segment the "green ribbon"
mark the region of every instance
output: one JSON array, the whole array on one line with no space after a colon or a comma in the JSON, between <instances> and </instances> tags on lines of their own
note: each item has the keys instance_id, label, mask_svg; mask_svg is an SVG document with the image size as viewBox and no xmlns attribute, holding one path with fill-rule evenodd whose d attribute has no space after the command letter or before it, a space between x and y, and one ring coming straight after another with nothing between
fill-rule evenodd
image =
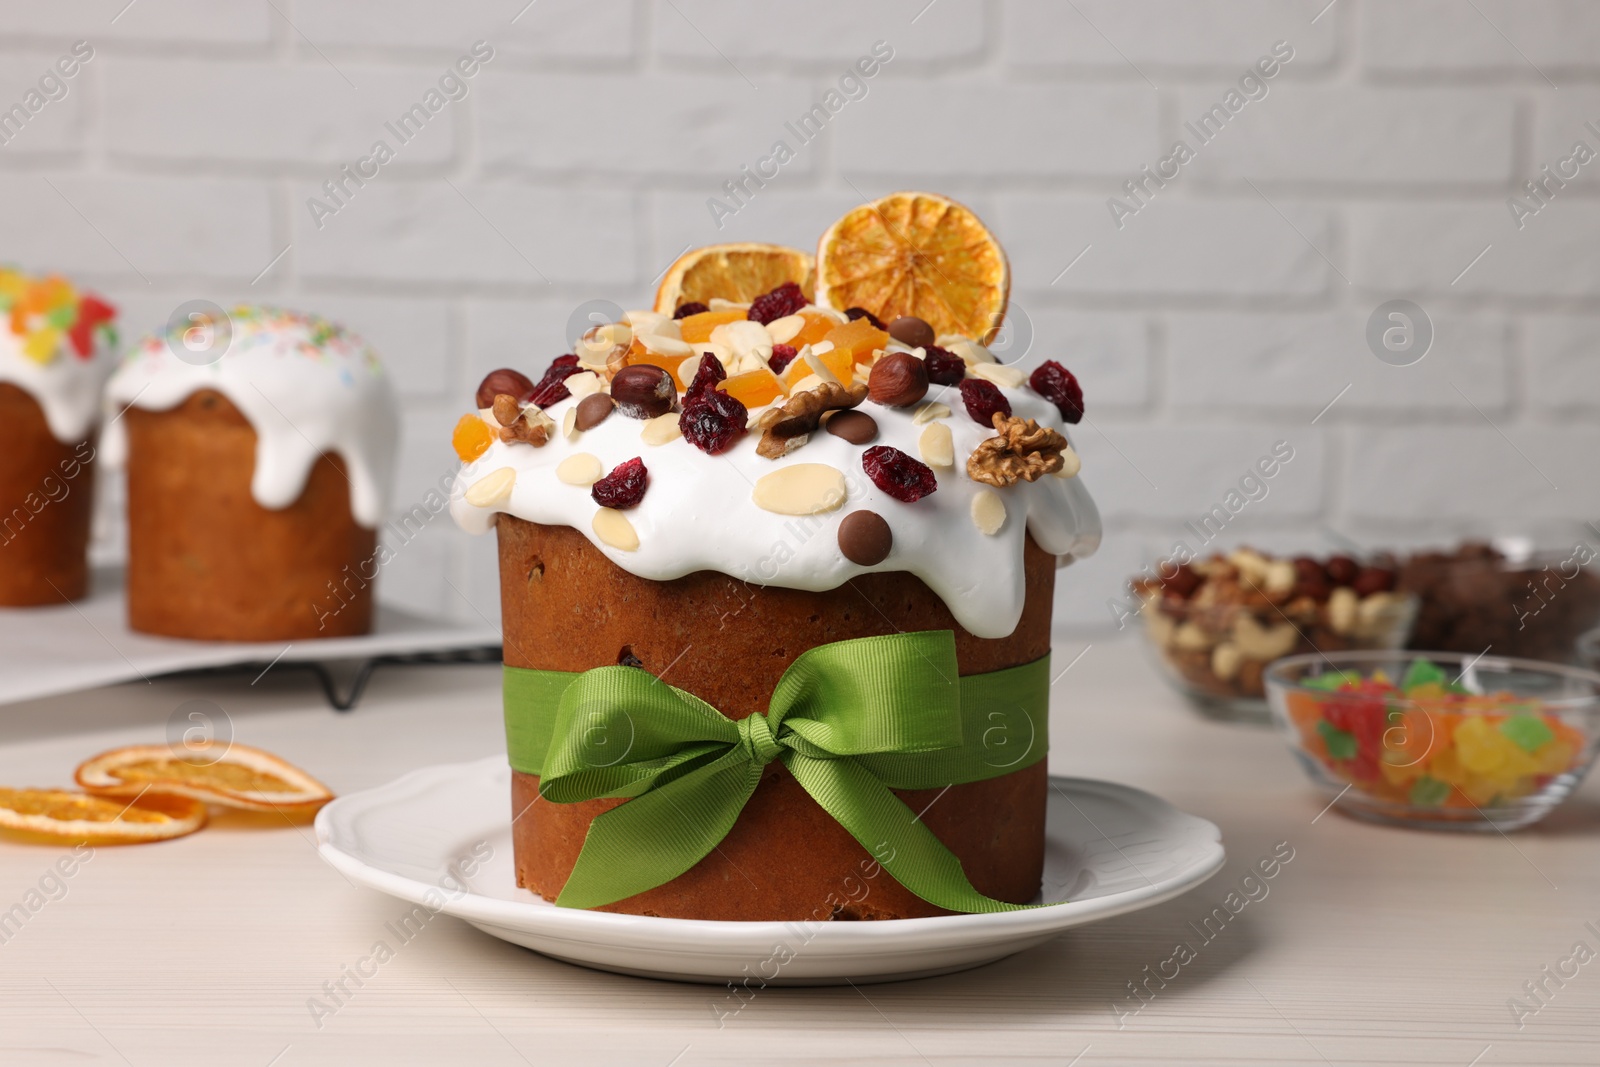
<instances>
[{"instance_id":1,"label":"green ribbon","mask_svg":"<svg viewBox=\"0 0 1600 1067\"><path fill-rule=\"evenodd\" d=\"M979 781L1014 772L1043 758L1047 749L1048 657L1007 670L961 678L951 631L925 631L841 641L808 649L783 673L765 712L732 721L702 700L637 668L610 665L578 674L507 667L503 678L508 747L512 768L541 778L541 796L558 804L621 796L630 800L593 820L575 866L556 904L587 909L606 905L669 882L694 866L721 842L754 792L766 764L779 760L809 794L911 892L937 906L957 912L993 912L1026 907L989 898L972 887L956 858L893 792Z\"/></svg>"}]
</instances>

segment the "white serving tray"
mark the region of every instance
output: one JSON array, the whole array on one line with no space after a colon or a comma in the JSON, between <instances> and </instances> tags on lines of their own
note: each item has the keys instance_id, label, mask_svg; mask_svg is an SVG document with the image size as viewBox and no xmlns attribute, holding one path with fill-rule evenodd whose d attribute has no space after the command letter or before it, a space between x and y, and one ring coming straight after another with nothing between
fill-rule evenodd
<instances>
[{"instance_id":1,"label":"white serving tray","mask_svg":"<svg viewBox=\"0 0 1600 1067\"><path fill-rule=\"evenodd\" d=\"M88 597L70 604L27 608L0 608L0 705L180 672L261 664L324 664L331 661L365 660L362 676L350 694L353 701L375 661L468 652L501 645L501 635L485 623L466 624L421 616L391 607L377 606L373 631L365 636L262 643L192 641L136 633L128 628L123 578L119 569L96 570ZM324 683L335 706L349 705L336 696L326 670L322 671Z\"/></svg>"}]
</instances>

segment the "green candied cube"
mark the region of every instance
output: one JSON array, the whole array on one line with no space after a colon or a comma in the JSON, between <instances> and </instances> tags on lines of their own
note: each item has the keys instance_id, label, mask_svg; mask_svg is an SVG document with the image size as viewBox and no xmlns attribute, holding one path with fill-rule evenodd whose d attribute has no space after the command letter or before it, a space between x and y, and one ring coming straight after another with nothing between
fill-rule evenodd
<instances>
[{"instance_id":1,"label":"green candied cube","mask_svg":"<svg viewBox=\"0 0 1600 1067\"><path fill-rule=\"evenodd\" d=\"M1499 725L1500 732L1524 751L1531 753L1554 739L1554 733L1542 718L1529 713L1519 713L1508 718Z\"/></svg>"},{"instance_id":2,"label":"green candied cube","mask_svg":"<svg viewBox=\"0 0 1600 1067\"><path fill-rule=\"evenodd\" d=\"M1415 687L1431 683L1443 686L1447 683L1447 676L1443 669L1427 659L1417 659L1410 663L1400 684L1402 691L1409 691Z\"/></svg>"},{"instance_id":3,"label":"green candied cube","mask_svg":"<svg viewBox=\"0 0 1600 1067\"><path fill-rule=\"evenodd\" d=\"M1339 729L1325 720L1317 722L1317 729L1326 744L1329 753L1334 759L1343 760L1355 758L1358 748L1357 741L1351 733Z\"/></svg>"},{"instance_id":4,"label":"green candied cube","mask_svg":"<svg viewBox=\"0 0 1600 1067\"><path fill-rule=\"evenodd\" d=\"M1423 776L1416 780L1411 789L1409 798L1412 805L1433 807L1442 804L1449 796L1452 787L1447 782L1427 776Z\"/></svg>"}]
</instances>

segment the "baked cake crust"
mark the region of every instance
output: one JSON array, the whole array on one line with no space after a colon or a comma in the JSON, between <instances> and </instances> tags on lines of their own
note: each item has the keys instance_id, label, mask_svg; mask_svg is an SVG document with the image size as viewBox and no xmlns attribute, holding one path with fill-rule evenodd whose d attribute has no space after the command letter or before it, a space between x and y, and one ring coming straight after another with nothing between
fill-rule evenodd
<instances>
[{"instance_id":1,"label":"baked cake crust","mask_svg":"<svg viewBox=\"0 0 1600 1067\"><path fill-rule=\"evenodd\" d=\"M166 412L129 407L122 416L128 438L129 555L127 581L130 626L142 632L206 640L269 641L364 634L371 628L372 582L361 576L376 552L376 530L360 526L352 516L349 481L341 458L325 454L314 464L301 497L284 509L266 509L252 497L251 480L256 460L257 433L226 396L202 389Z\"/></svg>"},{"instance_id":2,"label":"baked cake crust","mask_svg":"<svg viewBox=\"0 0 1600 1067\"><path fill-rule=\"evenodd\" d=\"M569 672L632 661L677 687L695 694L734 720L762 711L782 672L806 649L829 642L915 630L952 629L961 675L985 673L1031 662L1047 654L1056 559L1027 539L1024 561L1027 592L1021 620L1011 636L979 639L959 626L942 600L914 575L898 572L864 574L825 592L748 585L715 572L699 572L666 582L638 578L609 561L581 532L500 514L497 520L506 665ZM699 864L674 881L598 910L702 919L767 920L880 919L946 914L903 888L793 780L781 764L773 763L727 838ZM1044 760L1009 775L941 790L902 791L898 794L961 861L975 889L999 899L1023 904L1037 894L1042 873L1047 771ZM600 800L564 805L538 799L538 777L513 772L513 839L518 883L552 900L566 882L592 818L626 801Z\"/></svg>"},{"instance_id":3,"label":"baked cake crust","mask_svg":"<svg viewBox=\"0 0 1600 1067\"><path fill-rule=\"evenodd\" d=\"M55 604L84 596L88 588L87 548L93 507L94 453L87 441L74 445L60 443L51 432L41 405L27 392L12 383L0 382L0 606L29 606Z\"/></svg>"}]
</instances>

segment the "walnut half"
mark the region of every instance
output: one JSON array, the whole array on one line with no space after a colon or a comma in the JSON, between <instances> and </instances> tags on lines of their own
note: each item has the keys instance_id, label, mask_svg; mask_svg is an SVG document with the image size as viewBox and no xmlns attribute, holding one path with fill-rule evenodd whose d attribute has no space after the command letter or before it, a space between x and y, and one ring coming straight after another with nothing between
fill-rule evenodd
<instances>
[{"instance_id":1,"label":"walnut half","mask_svg":"<svg viewBox=\"0 0 1600 1067\"><path fill-rule=\"evenodd\" d=\"M980 443L967 460L967 473L972 479L997 487L1008 487L1020 480L1031 482L1042 476L1061 470L1064 464L1062 453L1068 446L1067 438L1055 430L1039 426L1035 420L1025 419L996 412L992 422L999 434Z\"/></svg>"},{"instance_id":2,"label":"walnut half","mask_svg":"<svg viewBox=\"0 0 1600 1067\"><path fill-rule=\"evenodd\" d=\"M868 395L868 386L860 384L847 388L832 381L813 389L795 394L780 408L770 409L759 418L756 428L763 431L757 450L758 454L768 459L778 459L802 446L819 426L822 415L827 411L852 408L860 404Z\"/></svg>"},{"instance_id":3,"label":"walnut half","mask_svg":"<svg viewBox=\"0 0 1600 1067\"><path fill-rule=\"evenodd\" d=\"M492 407L494 418L501 424L500 439L509 443L520 442L539 447L547 442L555 426L554 421L537 407L522 408L514 396L499 393L495 398Z\"/></svg>"}]
</instances>

